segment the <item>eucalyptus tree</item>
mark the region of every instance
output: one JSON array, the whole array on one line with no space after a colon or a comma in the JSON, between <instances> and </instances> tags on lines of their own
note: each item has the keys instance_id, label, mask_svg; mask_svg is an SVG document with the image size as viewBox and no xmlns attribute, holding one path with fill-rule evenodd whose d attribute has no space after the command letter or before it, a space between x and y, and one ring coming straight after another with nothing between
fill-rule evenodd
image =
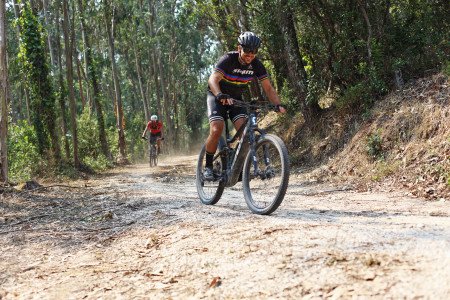
<instances>
[{"instance_id":1,"label":"eucalyptus tree","mask_svg":"<svg viewBox=\"0 0 450 300\"><path fill-rule=\"evenodd\" d=\"M78 136L76 119L77 115L74 90L73 71L73 40L71 37L70 31L73 31L74 24L70 24L69 17L69 9L67 0L63 0L63 27L66 64L66 74L67 84L69 92L69 104L71 119L72 138L73 144L73 154L74 166L79 169L80 163L78 153ZM72 27L72 30L69 28Z\"/></svg>"},{"instance_id":2,"label":"eucalyptus tree","mask_svg":"<svg viewBox=\"0 0 450 300\"><path fill-rule=\"evenodd\" d=\"M64 79L63 70L62 53L61 32L60 15L61 5L60 1L55 1L53 7L55 16L53 20L57 21L53 25L55 28L55 36L54 40L55 48L54 46L55 52L53 56L53 62L57 66L53 66L54 70L55 77L57 77L58 87L58 91L57 100L59 105L60 113L60 118L62 133L64 137L64 145L66 157L68 161L70 158L70 152L69 133L67 117L66 101L67 95L67 88ZM53 39L49 39L49 44L52 43ZM52 29L49 33L49 35L52 35ZM47 25L51 28L52 26L51 24Z\"/></svg>"},{"instance_id":3,"label":"eucalyptus tree","mask_svg":"<svg viewBox=\"0 0 450 300\"><path fill-rule=\"evenodd\" d=\"M25 86L26 82L26 78L24 74L20 71L20 67L19 63L17 59L12 59L9 64L9 70L15 69L19 72L10 72L10 75L18 78L17 80L13 80L16 78L11 77L12 90L16 84L18 90L17 103L12 103L12 107L18 110L16 113L13 110L13 115L20 115L22 111L22 106L23 98L25 101L25 110L26 120L31 124L31 116L30 99L28 90ZM19 22L15 22L16 25L15 28L16 37L14 39L10 39L10 46L12 41L16 41L17 45L13 45L16 46L10 48L14 50L13 57L17 55L18 49L18 41L20 40L20 26ZM20 13L19 4L17 0L13 0L13 7L15 20L18 20Z\"/></svg>"},{"instance_id":4,"label":"eucalyptus tree","mask_svg":"<svg viewBox=\"0 0 450 300\"><path fill-rule=\"evenodd\" d=\"M5 5L5 1L1 1L0 6L0 181L4 183L8 183L8 161L7 140L8 124L7 120L8 114L8 102L9 97L8 86L7 55L6 47L7 45L6 22Z\"/></svg>"},{"instance_id":5,"label":"eucalyptus tree","mask_svg":"<svg viewBox=\"0 0 450 300\"><path fill-rule=\"evenodd\" d=\"M88 25L86 22L87 14L84 3L90 3L90 0L82 1L84 0L77 0L78 8L78 12L82 37L82 43L83 55L85 66L85 75L86 75L89 106L91 111L95 111L96 117L99 140L102 152L104 156L111 160L112 156L108 144L106 133L103 106L101 102L102 97L101 93L99 64L95 59L93 51L93 47L91 42L94 30L91 26L91 30L88 30ZM90 7L95 7L91 2ZM97 18L90 18L95 21ZM92 93L88 92L92 90Z\"/></svg>"},{"instance_id":6,"label":"eucalyptus tree","mask_svg":"<svg viewBox=\"0 0 450 300\"><path fill-rule=\"evenodd\" d=\"M116 107L116 115L118 135L119 140L118 144L119 148L119 154L118 161L121 163L127 163L126 152L126 144L125 139L123 111L122 99L120 83L118 75L119 74L118 67L116 62L115 47L114 43L115 39L116 26L116 22L115 18L116 8L110 6L109 0L103 0L104 18L107 34L109 48L109 52L114 88L114 96Z\"/></svg>"},{"instance_id":7,"label":"eucalyptus tree","mask_svg":"<svg viewBox=\"0 0 450 300\"><path fill-rule=\"evenodd\" d=\"M51 150L51 156L58 164L61 158L59 142L57 134L54 109L55 105L55 97L53 88L51 83L43 33L42 27L37 17L32 11L29 3L22 5L18 21L20 26L20 47L19 58L21 59L22 69L27 79L26 86L30 92L33 124L37 133L39 153L42 155L46 154L49 149Z\"/></svg>"}]
</instances>

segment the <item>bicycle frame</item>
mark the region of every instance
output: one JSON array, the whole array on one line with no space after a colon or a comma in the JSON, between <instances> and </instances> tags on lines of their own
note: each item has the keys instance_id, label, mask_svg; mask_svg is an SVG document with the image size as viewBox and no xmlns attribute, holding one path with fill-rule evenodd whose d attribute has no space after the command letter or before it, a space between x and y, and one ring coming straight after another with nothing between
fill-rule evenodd
<instances>
[{"instance_id":1,"label":"bicycle frame","mask_svg":"<svg viewBox=\"0 0 450 300\"><path fill-rule=\"evenodd\" d=\"M258 131L262 136L266 133L257 126L257 111L251 110L245 123L239 129L231 139L228 124L228 117L225 121L226 143L216 156L215 159L219 156L225 157L226 164L224 172L221 179L224 181L226 187L234 186L239 180L244 164L246 158L250 150L253 154L255 150L256 138L255 131ZM238 140L240 138L237 147L233 148L231 144ZM253 162L255 165L255 170L256 172L257 161L255 161L255 155L251 155L254 157ZM228 161L231 157L232 161Z\"/></svg>"}]
</instances>

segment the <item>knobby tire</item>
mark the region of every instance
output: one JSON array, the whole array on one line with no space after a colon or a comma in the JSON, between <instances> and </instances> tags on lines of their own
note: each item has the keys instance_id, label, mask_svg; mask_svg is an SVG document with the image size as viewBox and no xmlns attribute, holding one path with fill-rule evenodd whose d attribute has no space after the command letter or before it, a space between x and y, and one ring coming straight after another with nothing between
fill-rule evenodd
<instances>
[{"instance_id":1,"label":"knobby tire","mask_svg":"<svg viewBox=\"0 0 450 300\"><path fill-rule=\"evenodd\" d=\"M209 182L203 180L203 173L205 162L205 154L206 152L204 145L200 153L198 159L196 173L196 185L198 194L200 199L203 204L209 205L213 205L217 203L220 199L224 190L225 186L224 182ZM221 173L225 167L225 159L220 156L214 161L214 165L216 166L220 165L220 171L215 166L215 170ZM210 192L207 191L209 188Z\"/></svg>"},{"instance_id":2,"label":"knobby tire","mask_svg":"<svg viewBox=\"0 0 450 300\"><path fill-rule=\"evenodd\" d=\"M271 161L271 164L276 171L277 178L280 182L279 186L276 187L277 191L273 191L275 196L270 200L271 196L262 196L266 194L262 190L265 188L270 189L270 179L260 180L260 188L257 190L251 186L252 174L254 169L252 156L250 151L245 161L243 171L243 188L245 200L250 210L254 213L262 215L268 215L274 212L279 207L283 200L288 186L289 178L289 162L287 149L283 141L277 136L271 134L267 134L257 142L255 149L256 153L264 153L263 146L270 149L265 151L268 152L274 146L276 154L280 157L275 161ZM255 198L259 198L260 197L265 199L260 203L267 203L267 205L261 206ZM263 157L258 156L259 161L263 160ZM255 181L260 179L256 178Z\"/></svg>"}]
</instances>

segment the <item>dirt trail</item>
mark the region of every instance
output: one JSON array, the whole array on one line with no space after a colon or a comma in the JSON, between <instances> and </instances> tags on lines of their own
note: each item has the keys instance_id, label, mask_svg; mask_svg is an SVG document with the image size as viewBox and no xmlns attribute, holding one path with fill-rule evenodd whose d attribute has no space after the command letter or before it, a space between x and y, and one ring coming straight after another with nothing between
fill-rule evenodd
<instances>
[{"instance_id":1,"label":"dirt trail","mask_svg":"<svg viewBox=\"0 0 450 300\"><path fill-rule=\"evenodd\" d=\"M334 186L303 181L295 171L292 175L286 198L278 210L271 216L253 215L247 208L240 188L227 189L217 206L204 206L197 198L194 181L195 156L163 159L157 168L149 169L147 165L137 165L115 170L99 178L69 183L73 187L55 186L14 194L2 194L0 200L0 299L187 299L241 299L288 298L292 299L353 298L403 298L450 299L450 207L448 201L428 201L407 197L402 191L378 192L358 192L349 186Z\"/></svg>"}]
</instances>

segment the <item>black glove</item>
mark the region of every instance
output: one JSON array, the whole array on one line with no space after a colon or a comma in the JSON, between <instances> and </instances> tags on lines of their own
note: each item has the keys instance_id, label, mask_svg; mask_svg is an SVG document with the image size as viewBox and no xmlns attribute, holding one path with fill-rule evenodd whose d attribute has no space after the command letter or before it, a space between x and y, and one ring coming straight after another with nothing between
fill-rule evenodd
<instances>
[{"instance_id":1,"label":"black glove","mask_svg":"<svg viewBox=\"0 0 450 300\"><path fill-rule=\"evenodd\" d=\"M215 100L218 102L220 102L220 100L224 100L229 98L231 97L227 94L224 94L220 92L215 96Z\"/></svg>"}]
</instances>

